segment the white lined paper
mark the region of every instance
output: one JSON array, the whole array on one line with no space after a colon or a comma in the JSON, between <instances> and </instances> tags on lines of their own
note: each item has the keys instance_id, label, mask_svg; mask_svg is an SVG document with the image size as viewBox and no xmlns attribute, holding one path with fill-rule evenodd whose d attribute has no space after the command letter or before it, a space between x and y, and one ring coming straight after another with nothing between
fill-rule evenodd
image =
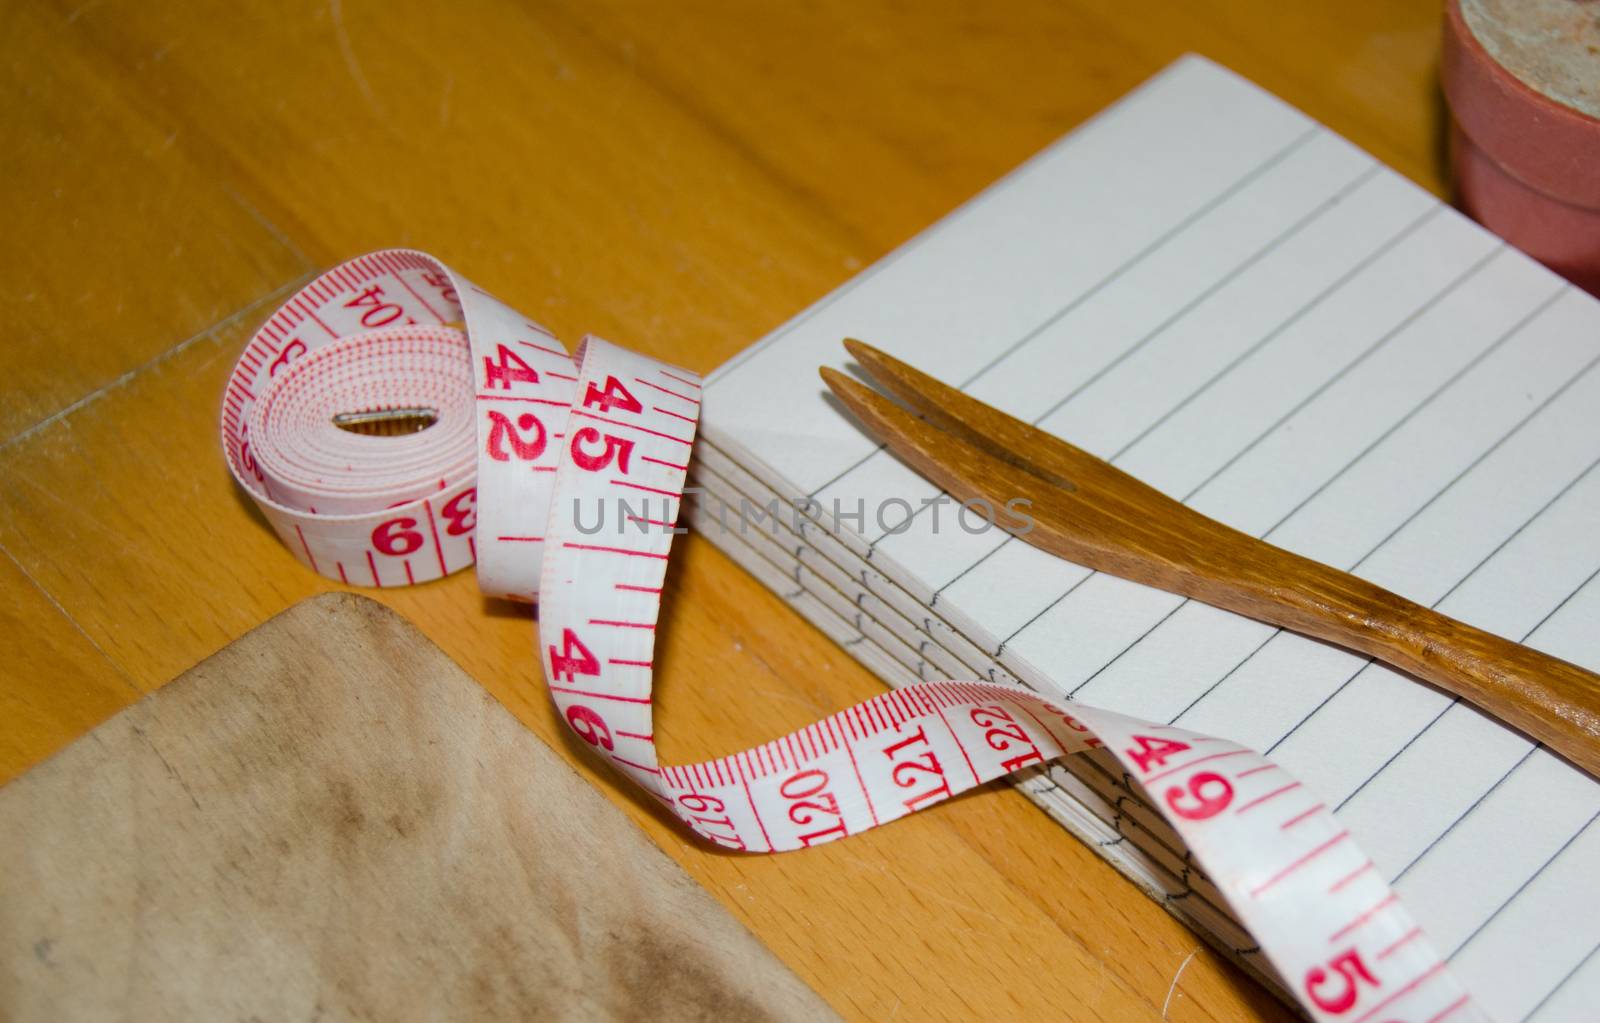
<instances>
[{"instance_id":1,"label":"white lined paper","mask_svg":"<svg viewBox=\"0 0 1600 1023\"><path fill-rule=\"evenodd\" d=\"M727 499L813 496L824 505L933 498L938 490L882 451L811 384L817 365L846 363L839 338L857 335L1013 414L1044 426L1222 521L1583 665L1600 667L1600 306L1281 103L1206 61L1187 58L710 377L700 482ZM1023 543L953 530L948 507L937 534L925 509L900 534L872 521L719 540L883 675L998 672L1114 710L1210 732L1268 750L1334 807L1422 920L1496 1018L1575 1019L1600 1000L1600 890L1592 881L1600 845L1600 785L1444 694L1345 651L1055 559ZM1184 901L1181 862L1102 779L1027 782L1088 841L1097 822L1119 826L1169 877L1140 881ZM1188 915L1225 931L1210 906ZM1531 939L1541 923L1561 937Z\"/></svg>"}]
</instances>

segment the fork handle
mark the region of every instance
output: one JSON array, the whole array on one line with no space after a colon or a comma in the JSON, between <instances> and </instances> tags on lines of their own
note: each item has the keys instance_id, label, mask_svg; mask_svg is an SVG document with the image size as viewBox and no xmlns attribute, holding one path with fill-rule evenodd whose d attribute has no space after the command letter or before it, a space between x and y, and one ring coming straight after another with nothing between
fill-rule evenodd
<instances>
[{"instance_id":1,"label":"fork handle","mask_svg":"<svg viewBox=\"0 0 1600 1023\"><path fill-rule=\"evenodd\" d=\"M1187 565L1181 591L1202 601L1360 651L1432 683L1517 728L1594 776L1600 776L1600 715L1588 708L1600 707L1600 676L1570 663L1448 617L1359 578L1253 539L1255 557L1247 559L1262 570L1240 572L1237 560L1226 571L1208 572L1203 566Z\"/></svg>"}]
</instances>

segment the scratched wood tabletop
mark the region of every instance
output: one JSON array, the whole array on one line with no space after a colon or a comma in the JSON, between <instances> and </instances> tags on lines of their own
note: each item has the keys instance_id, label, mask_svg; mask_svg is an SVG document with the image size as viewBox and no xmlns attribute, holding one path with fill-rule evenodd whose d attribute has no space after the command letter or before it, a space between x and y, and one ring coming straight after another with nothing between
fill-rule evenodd
<instances>
[{"instance_id":1,"label":"scratched wood tabletop","mask_svg":"<svg viewBox=\"0 0 1600 1023\"><path fill-rule=\"evenodd\" d=\"M215 431L224 377L259 318L321 267L379 246L408 245L434 252L571 342L588 331L707 372L1185 51L1199 51L1253 78L1432 190L1441 192L1435 0L1286 4L1269 0L1032 0L1011 4L821 2L803 5L383 0L246 0L220 5L40 0L0 9L0 208L4 208L0 437L0 782L16 775L288 605L332 586L292 560L226 475ZM1015 792L1001 786L860 837L801 854L747 859L697 846L564 740L537 677L531 613L483 599L465 572L442 582L376 595L412 621L604 792L847 1018L1290 1019L1288 1012ZM879 691L879 683L706 543L688 537L672 568L658 665L659 729L666 759L681 762L742 749Z\"/></svg>"}]
</instances>

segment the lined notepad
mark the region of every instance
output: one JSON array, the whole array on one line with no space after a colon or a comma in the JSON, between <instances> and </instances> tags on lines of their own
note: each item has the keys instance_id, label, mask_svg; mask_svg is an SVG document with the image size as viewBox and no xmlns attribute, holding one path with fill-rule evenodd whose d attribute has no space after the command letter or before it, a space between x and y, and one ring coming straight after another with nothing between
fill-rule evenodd
<instances>
[{"instance_id":1,"label":"lined notepad","mask_svg":"<svg viewBox=\"0 0 1600 1023\"><path fill-rule=\"evenodd\" d=\"M1010 680L1132 715L1225 736L1266 752L1316 791L1351 830L1487 1010L1500 1020L1594 1020L1600 996L1600 784L1440 691L1336 647L1068 563L995 531L968 533L932 486L881 448L826 395L815 368L849 365L839 339L857 336L997 407L1070 440L1206 514L1484 628L1594 669L1600 658L1600 305L1275 98L1201 58L1186 58L714 373L707 387L695 482L708 492L690 515L704 533L891 684L942 677ZM1251 970L1271 972L1178 841L1106 757L1078 756L1018 782L1042 807ZM740 502L763 507L775 498L821 507L813 522L739 520ZM707 514L720 503L731 509L720 528Z\"/></svg>"}]
</instances>

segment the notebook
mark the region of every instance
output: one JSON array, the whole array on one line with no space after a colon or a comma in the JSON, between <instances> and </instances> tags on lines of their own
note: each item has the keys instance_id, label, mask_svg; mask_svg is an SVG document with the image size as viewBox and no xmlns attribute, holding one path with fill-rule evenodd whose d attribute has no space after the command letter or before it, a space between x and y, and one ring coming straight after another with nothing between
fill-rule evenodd
<instances>
[{"instance_id":1,"label":"notebook","mask_svg":"<svg viewBox=\"0 0 1600 1023\"><path fill-rule=\"evenodd\" d=\"M891 685L942 677L1006 680L1143 718L1221 735L1264 751L1321 795L1359 840L1483 1006L1499 1020L1593 1020L1600 989L1600 784L1444 693L1350 652L1059 560L934 501L939 491L880 447L824 391L817 366L850 367L839 339L857 336L983 400L1073 442L1210 516L1474 624L1594 669L1600 657L1600 306L1340 138L1227 70L1188 56L713 373L707 384L690 522ZM1236 960L1271 984L1270 968L1177 840L1107 757L1077 756L1016 781L1043 809Z\"/></svg>"}]
</instances>

